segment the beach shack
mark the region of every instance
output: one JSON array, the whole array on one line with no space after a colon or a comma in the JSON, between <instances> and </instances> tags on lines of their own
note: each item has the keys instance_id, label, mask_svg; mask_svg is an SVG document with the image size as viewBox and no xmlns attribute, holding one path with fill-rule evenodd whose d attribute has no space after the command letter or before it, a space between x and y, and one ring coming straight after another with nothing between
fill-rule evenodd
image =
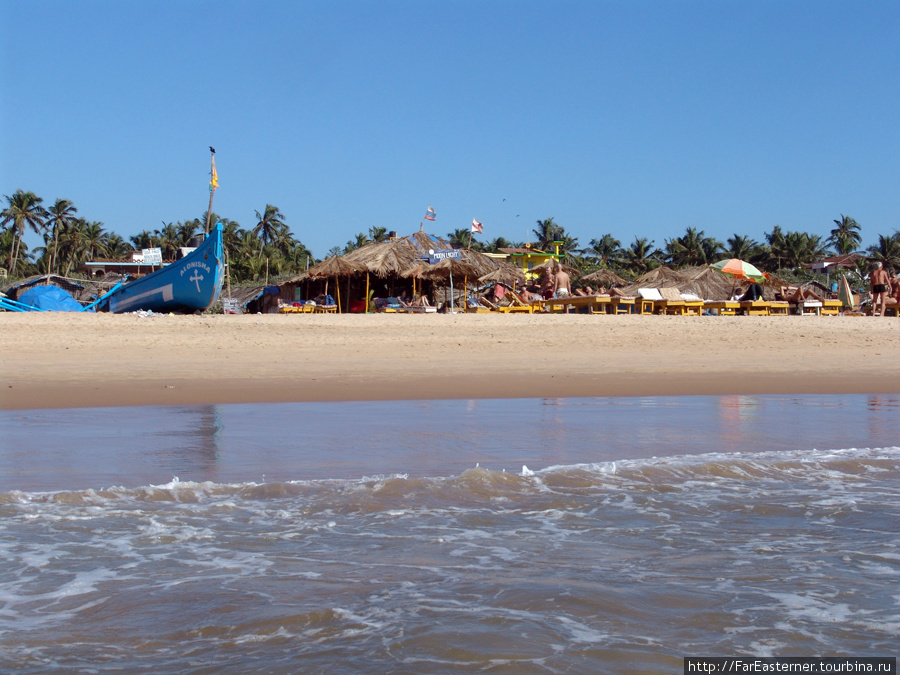
<instances>
[{"instance_id":1,"label":"beach shack","mask_svg":"<svg viewBox=\"0 0 900 675\"><path fill-rule=\"evenodd\" d=\"M556 240L553 244L555 248L554 252L546 252L529 243L525 243L524 247L508 248L501 248L498 250L506 255L508 261L521 270L525 277L529 282L537 279L540 274L533 271L535 267L539 266L550 260L562 261L564 255L559 253L560 247L564 243Z\"/></svg>"},{"instance_id":2,"label":"beach shack","mask_svg":"<svg viewBox=\"0 0 900 675\"><path fill-rule=\"evenodd\" d=\"M456 274L452 280L455 286L453 296L458 298L478 283L478 278L502 267L502 263L476 251L452 248L449 242L421 229L403 237L393 237L387 241L369 243L342 256L336 256L335 266L346 263L346 272L317 278L306 272L279 284L281 297L286 301L298 301L307 300L322 292L332 295L336 301L338 312L371 312L375 298L398 297L404 290L409 297L423 296L436 305L449 296L444 289L451 283L451 275L430 274L431 271L441 273L430 259L438 252L456 250L459 261L466 264L467 274ZM337 290L340 283L340 298Z\"/></svg>"}]
</instances>

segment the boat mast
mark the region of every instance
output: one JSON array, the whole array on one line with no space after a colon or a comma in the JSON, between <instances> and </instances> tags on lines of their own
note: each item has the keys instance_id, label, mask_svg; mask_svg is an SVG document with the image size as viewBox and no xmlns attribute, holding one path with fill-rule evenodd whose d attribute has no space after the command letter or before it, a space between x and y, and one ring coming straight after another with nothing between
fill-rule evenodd
<instances>
[{"instance_id":1,"label":"boat mast","mask_svg":"<svg viewBox=\"0 0 900 675\"><path fill-rule=\"evenodd\" d=\"M213 201L215 191L218 186L217 174L215 164L215 149L211 146L209 147L211 154L211 167L210 196L209 205L206 218L205 229L205 235L208 237L210 220L212 211Z\"/></svg>"}]
</instances>

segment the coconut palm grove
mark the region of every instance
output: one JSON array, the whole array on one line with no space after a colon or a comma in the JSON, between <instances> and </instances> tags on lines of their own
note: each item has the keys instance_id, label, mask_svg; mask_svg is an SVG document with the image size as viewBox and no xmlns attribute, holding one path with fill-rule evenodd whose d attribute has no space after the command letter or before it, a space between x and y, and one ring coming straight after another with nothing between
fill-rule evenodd
<instances>
[{"instance_id":1,"label":"coconut palm grove","mask_svg":"<svg viewBox=\"0 0 900 675\"><path fill-rule=\"evenodd\" d=\"M259 283L264 279L273 282L293 276L326 257L348 253L370 242L387 240L393 227L374 226L316 256L295 235L277 206L268 203L242 226L239 221L214 213L172 222L163 222L154 230L144 230L126 239L100 222L84 216L73 202L59 197L50 203L32 192L20 190L4 196L0 220L0 266L12 278L51 273L77 278L87 274L79 269L87 261L125 259L135 250L160 247L164 259L174 259L179 248L191 246L193 238L204 232L206 222L222 222L232 283ZM807 265L828 256L859 253L855 267L844 271L853 283L862 283L874 261L894 270L900 270L900 231L876 233L875 244L861 250L863 225L848 215L841 214L830 223L823 223L820 232L789 231L776 223L761 242L738 232L723 242L692 226L659 243L635 233L632 241L622 241L609 233L599 233L587 242L580 242L551 217L536 222L531 242L511 241L501 236L485 242L473 237L469 229L458 229L445 235L454 247L491 252L528 245L547 251L560 250L567 264L583 275L601 269L610 269L628 280L662 265L674 268L711 264L725 258L738 258L752 263L760 269L791 281L802 281L813 277ZM43 245L29 249L23 238L28 230L43 238Z\"/></svg>"}]
</instances>

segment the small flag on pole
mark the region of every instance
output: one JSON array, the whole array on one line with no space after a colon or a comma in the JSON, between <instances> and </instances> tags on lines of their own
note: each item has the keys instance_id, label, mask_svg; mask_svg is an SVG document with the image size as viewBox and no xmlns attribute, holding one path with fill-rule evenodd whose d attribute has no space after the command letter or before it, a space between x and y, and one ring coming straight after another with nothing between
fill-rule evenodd
<instances>
[{"instance_id":1,"label":"small flag on pole","mask_svg":"<svg viewBox=\"0 0 900 675\"><path fill-rule=\"evenodd\" d=\"M214 157L213 155L211 164L212 164L211 172L210 191L214 191L218 186L217 172L215 165Z\"/></svg>"},{"instance_id":2,"label":"small flag on pole","mask_svg":"<svg viewBox=\"0 0 900 675\"><path fill-rule=\"evenodd\" d=\"M471 232L483 233L483 224L475 219L473 218L471 229Z\"/></svg>"},{"instance_id":3,"label":"small flag on pole","mask_svg":"<svg viewBox=\"0 0 900 675\"><path fill-rule=\"evenodd\" d=\"M428 220L433 221L436 219L436 213L433 208L429 206L424 217L424 218Z\"/></svg>"}]
</instances>

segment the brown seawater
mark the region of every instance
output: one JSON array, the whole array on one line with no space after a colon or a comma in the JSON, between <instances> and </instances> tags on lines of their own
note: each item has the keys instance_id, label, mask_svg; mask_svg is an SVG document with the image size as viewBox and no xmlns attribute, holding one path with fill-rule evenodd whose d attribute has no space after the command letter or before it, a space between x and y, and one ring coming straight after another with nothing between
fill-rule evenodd
<instances>
[{"instance_id":1,"label":"brown seawater","mask_svg":"<svg viewBox=\"0 0 900 675\"><path fill-rule=\"evenodd\" d=\"M900 630L900 396L785 396L391 402L0 411L0 670L22 672L517 672L680 673L682 655L816 655L895 656Z\"/></svg>"}]
</instances>

